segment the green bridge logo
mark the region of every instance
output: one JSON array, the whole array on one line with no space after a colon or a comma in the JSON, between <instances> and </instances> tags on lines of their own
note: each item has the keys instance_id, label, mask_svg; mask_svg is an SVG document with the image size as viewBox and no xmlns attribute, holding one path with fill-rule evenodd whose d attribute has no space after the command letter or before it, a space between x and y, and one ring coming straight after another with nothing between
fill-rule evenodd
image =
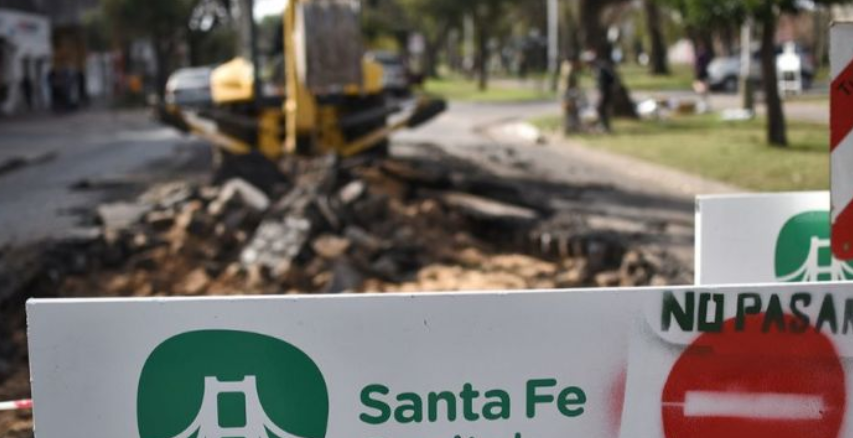
<instances>
[{"instance_id":1,"label":"green bridge logo","mask_svg":"<svg viewBox=\"0 0 853 438\"><path fill-rule=\"evenodd\" d=\"M238 331L209 330L184 333L162 343L152 352L143 367L137 391L137 419L140 438L324 438L327 430L329 404L327 387L321 371L304 352L281 340L260 334Z\"/></svg>"},{"instance_id":2,"label":"green bridge logo","mask_svg":"<svg viewBox=\"0 0 853 438\"><path fill-rule=\"evenodd\" d=\"M830 220L828 211L812 211L799 214L788 220L781 230L777 239L775 255L775 274L778 282L798 282L843 281L853 279L853 265L839 260L833 256L830 245Z\"/></svg>"}]
</instances>

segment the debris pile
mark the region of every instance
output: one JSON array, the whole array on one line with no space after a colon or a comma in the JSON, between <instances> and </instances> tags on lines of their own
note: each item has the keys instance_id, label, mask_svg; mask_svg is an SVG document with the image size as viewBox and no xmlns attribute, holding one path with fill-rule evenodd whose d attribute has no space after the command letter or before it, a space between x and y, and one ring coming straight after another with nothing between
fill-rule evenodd
<instances>
[{"instance_id":1,"label":"debris pile","mask_svg":"<svg viewBox=\"0 0 853 438\"><path fill-rule=\"evenodd\" d=\"M70 234L54 252L61 296L149 296L262 293L315 293L506 289L663 284L670 280L662 267L666 262L630 245L623 234L586 228L582 218L555 220L546 195L515 181L507 181L450 158L396 158L376 162L364 159L340 161L332 156L291 161L287 184L264 191L239 178L216 187L178 183L157 187L133 202L105 204L97 209L98 225Z\"/></svg>"}]
</instances>

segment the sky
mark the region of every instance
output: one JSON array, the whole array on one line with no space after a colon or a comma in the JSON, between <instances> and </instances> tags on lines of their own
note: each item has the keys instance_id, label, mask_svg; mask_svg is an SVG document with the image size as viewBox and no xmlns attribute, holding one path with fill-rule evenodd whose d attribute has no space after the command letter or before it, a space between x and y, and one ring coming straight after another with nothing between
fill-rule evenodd
<instances>
[{"instance_id":1,"label":"sky","mask_svg":"<svg viewBox=\"0 0 853 438\"><path fill-rule=\"evenodd\" d=\"M268 15L273 15L280 14L283 10L285 4L287 0L255 0L254 13L254 18L259 19Z\"/></svg>"}]
</instances>

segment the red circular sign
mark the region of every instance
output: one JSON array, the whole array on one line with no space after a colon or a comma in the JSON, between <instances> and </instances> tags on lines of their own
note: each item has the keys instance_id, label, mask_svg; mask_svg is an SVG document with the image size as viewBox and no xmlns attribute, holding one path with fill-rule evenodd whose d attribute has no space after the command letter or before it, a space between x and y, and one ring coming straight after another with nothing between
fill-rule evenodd
<instances>
[{"instance_id":1,"label":"red circular sign","mask_svg":"<svg viewBox=\"0 0 853 438\"><path fill-rule=\"evenodd\" d=\"M838 438L845 411L846 393L844 369L830 339L812 328L803 333L781 332L772 327L768 333L762 332L763 314L746 317L744 329L736 332L734 319L725 323L721 333L703 333L688 347L673 366L662 393L662 417L666 438L802 438ZM787 317L787 328L799 323Z\"/></svg>"}]
</instances>

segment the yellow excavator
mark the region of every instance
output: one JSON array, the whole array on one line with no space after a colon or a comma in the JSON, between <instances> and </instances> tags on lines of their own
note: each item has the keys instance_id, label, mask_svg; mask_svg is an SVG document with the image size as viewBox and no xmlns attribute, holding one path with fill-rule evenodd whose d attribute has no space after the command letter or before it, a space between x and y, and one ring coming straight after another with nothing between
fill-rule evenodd
<instances>
[{"instance_id":1,"label":"yellow excavator","mask_svg":"<svg viewBox=\"0 0 853 438\"><path fill-rule=\"evenodd\" d=\"M382 65L365 56L360 27L360 4L358 0L288 0L282 18L282 43L279 48L278 64L266 70L273 72L267 82L261 81L256 49L250 59L237 58L213 70L210 81L213 105L205 108L187 108L172 104L161 105L158 112L161 120L184 131L200 136L215 145L221 165L230 169L225 173L250 174L257 173L258 162L276 163L287 154L315 155L332 153L345 157L369 152L386 153L389 135L398 130L416 127L434 118L446 109L445 101L422 97L406 104L389 104L385 98ZM256 44L254 32L250 32L251 43Z\"/></svg>"}]
</instances>

